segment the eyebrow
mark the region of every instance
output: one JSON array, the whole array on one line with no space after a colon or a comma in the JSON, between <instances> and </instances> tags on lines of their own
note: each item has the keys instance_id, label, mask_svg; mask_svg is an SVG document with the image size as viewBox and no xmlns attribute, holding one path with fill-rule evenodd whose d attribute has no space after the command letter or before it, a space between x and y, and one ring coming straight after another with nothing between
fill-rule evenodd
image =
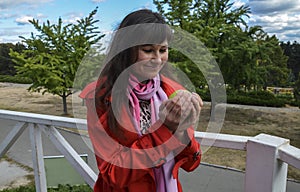
<instances>
[{"instance_id":1,"label":"eyebrow","mask_svg":"<svg viewBox=\"0 0 300 192\"><path fill-rule=\"evenodd\" d=\"M141 45L142 47L149 46L153 46L151 47L158 45L164 47L168 47L168 46L167 42L166 44L145 44Z\"/></svg>"}]
</instances>

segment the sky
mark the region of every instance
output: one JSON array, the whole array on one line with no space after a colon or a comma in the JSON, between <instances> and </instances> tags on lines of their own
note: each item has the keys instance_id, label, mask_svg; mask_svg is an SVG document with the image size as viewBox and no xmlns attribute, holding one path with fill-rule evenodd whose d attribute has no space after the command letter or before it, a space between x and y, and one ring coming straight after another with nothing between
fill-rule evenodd
<instances>
[{"instance_id":1,"label":"sky","mask_svg":"<svg viewBox=\"0 0 300 192\"><path fill-rule=\"evenodd\" d=\"M156 9L151 0L0 0L0 43L14 43L22 41L19 36L29 37L32 32L36 33L36 29L27 21L31 19L37 19L41 22L46 22L48 19L52 25L58 22L58 18L61 18L65 24L70 23L74 23L78 19L86 17L93 10L98 6L98 11L94 19L100 20L97 24L101 32L105 34L108 33L116 28L119 22L130 12L143 8L151 9L155 11ZM231 0L234 2L234 6L247 5L251 8L250 18L246 20L250 26L259 25L270 35L276 35L279 40L284 42L291 41L291 42L295 41L300 42L300 0Z\"/></svg>"}]
</instances>

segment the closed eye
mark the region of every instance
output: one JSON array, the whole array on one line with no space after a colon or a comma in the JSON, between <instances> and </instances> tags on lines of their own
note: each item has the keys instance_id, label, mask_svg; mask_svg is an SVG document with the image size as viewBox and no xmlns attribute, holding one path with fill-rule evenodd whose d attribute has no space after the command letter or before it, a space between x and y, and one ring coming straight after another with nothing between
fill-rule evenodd
<instances>
[{"instance_id":1,"label":"closed eye","mask_svg":"<svg viewBox=\"0 0 300 192\"><path fill-rule=\"evenodd\" d=\"M150 49L142 49L143 52L148 53L150 53L154 50Z\"/></svg>"},{"instance_id":2,"label":"closed eye","mask_svg":"<svg viewBox=\"0 0 300 192\"><path fill-rule=\"evenodd\" d=\"M165 49L160 49L160 53L165 53L167 50L167 48L163 48Z\"/></svg>"}]
</instances>

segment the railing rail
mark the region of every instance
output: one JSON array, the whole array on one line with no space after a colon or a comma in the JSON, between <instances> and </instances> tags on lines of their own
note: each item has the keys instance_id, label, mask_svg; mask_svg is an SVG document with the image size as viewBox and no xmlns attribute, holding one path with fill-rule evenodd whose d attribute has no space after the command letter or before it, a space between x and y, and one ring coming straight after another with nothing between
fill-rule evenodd
<instances>
[{"instance_id":1,"label":"railing rail","mask_svg":"<svg viewBox=\"0 0 300 192\"><path fill-rule=\"evenodd\" d=\"M211 146L237 150L243 150L247 152L246 162L245 185L244 192L257 191L271 192L280 191L285 191L286 187L287 173L287 166L290 165L300 170L300 149L290 145L288 139L262 134L252 137L213 133L201 132L195 132L195 138L200 142L202 146ZM57 127L77 128L81 130L87 130L86 125L86 119L71 118L47 115L19 112L4 110L0 110L0 119L14 120L18 122L2 142L0 142L0 158L2 158L27 127L30 131L30 135L36 190L38 192L47 192L47 187L44 167L42 138L41 136L43 132L52 142L84 179L88 185L93 186L97 178L95 173L64 138L57 129Z\"/></svg>"}]
</instances>

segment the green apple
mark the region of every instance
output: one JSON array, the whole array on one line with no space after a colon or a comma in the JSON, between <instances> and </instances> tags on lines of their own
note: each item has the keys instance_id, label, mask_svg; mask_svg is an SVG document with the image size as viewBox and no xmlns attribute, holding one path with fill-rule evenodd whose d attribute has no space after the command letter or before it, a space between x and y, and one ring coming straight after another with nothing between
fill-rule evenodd
<instances>
[{"instance_id":1,"label":"green apple","mask_svg":"<svg viewBox=\"0 0 300 192\"><path fill-rule=\"evenodd\" d=\"M186 90L176 90L176 91L172 93L169 97L169 99L170 99L174 98L177 94L177 93L181 91L184 91L189 92Z\"/></svg>"}]
</instances>

